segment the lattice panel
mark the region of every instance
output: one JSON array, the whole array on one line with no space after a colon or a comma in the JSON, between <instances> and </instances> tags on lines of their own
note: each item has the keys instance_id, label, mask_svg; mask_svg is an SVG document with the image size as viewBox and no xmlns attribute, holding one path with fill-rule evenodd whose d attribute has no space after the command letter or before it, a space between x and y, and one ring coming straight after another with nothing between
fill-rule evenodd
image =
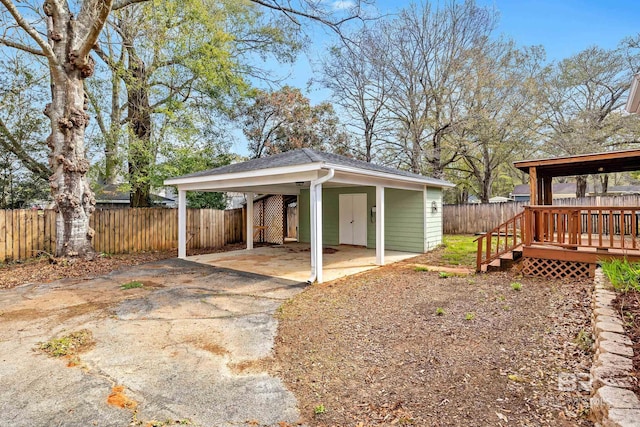
<instances>
[{"instance_id":1,"label":"lattice panel","mask_svg":"<svg viewBox=\"0 0 640 427\"><path fill-rule=\"evenodd\" d=\"M591 263L554 260L525 257L522 261L522 272L524 275L542 277L555 279L556 278L585 278L592 277L594 267Z\"/></svg>"},{"instance_id":2,"label":"lattice panel","mask_svg":"<svg viewBox=\"0 0 640 427\"><path fill-rule=\"evenodd\" d=\"M282 195L274 195L254 202L254 226L259 227L254 235L254 242L284 244L284 225L285 221L284 216L285 212L284 203L284 199Z\"/></svg>"},{"instance_id":3,"label":"lattice panel","mask_svg":"<svg viewBox=\"0 0 640 427\"><path fill-rule=\"evenodd\" d=\"M264 224L267 228L265 230L265 241L269 243L282 244L284 243L284 200L282 195L275 195L265 199L264 214Z\"/></svg>"},{"instance_id":4,"label":"lattice panel","mask_svg":"<svg viewBox=\"0 0 640 427\"><path fill-rule=\"evenodd\" d=\"M253 223L254 227L260 227L264 226L264 199L254 202ZM265 236L264 229L258 229L254 234L254 242L265 242Z\"/></svg>"}]
</instances>

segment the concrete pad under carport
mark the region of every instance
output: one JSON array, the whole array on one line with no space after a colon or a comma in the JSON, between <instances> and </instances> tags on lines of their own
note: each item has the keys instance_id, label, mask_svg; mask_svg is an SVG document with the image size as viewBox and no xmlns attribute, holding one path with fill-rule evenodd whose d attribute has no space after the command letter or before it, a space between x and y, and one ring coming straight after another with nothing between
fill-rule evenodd
<instances>
[{"instance_id":1,"label":"concrete pad under carport","mask_svg":"<svg viewBox=\"0 0 640 427\"><path fill-rule=\"evenodd\" d=\"M255 248L250 250L246 250L190 256L187 260L208 265L242 271L296 281L306 281L310 275L310 244L297 242L281 245ZM326 246L323 251L323 264L324 281L330 281L376 268L376 249L343 245L338 246ZM418 256L418 253L385 250L385 263L390 264Z\"/></svg>"}]
</instances>

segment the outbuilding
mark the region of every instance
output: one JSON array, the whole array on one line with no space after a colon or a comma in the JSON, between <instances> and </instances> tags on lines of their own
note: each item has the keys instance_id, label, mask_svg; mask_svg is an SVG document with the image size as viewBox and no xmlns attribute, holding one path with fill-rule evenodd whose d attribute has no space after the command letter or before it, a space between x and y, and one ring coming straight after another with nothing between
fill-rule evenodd
<instances>
[{"instance_id":1,"label":"outbuilding","mask_svg":"<svg viewBox=\"0 0 640 427\"><path fill-rule=\"evenodd\" d=\"M297 197L298 215L298 241L310 243L311 260L309 281L323 282L323 245L355 245L375 249L377 265L385 265L385 249L419 253L427 252L442 243L442 189L454 185L446 181L361 161L338 155L305 148L165 180L165 185L177 186L179 198L179 238L178 257L186 258L186 191L243 192L247 199L247 236L254 236L253 201L257 194L278 194ZM253 238L247 238L247 249L253 249Z\"/></svg>"}]
</instances>

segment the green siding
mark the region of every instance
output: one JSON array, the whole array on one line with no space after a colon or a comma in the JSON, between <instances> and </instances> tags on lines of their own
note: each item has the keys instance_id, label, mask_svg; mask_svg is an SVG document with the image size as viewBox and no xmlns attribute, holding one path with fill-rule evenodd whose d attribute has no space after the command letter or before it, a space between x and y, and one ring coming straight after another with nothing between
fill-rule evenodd
<instances>
[{"instance_id":1,"label":"green siding","mask_svg":"<svg viewBox=\"0 0 640 427\"><path fill-rule=\"evenodd\" d=\"M339 245L339 194L345 194L362 193L367 194L367 212L369 213L375 204L375 187L343 187L339 188L323 188L323 245ZM309 197L309 190L303 189L300 194L300 203L299 210L300 214L299 225L300 235L299 240L302 242L310 242L310 220ZM375 248L375 218L373 222L368 214L367 221L367 248Z\"/></svg>"},{"instance_id":2,"label":"green siding","mask_svg":"<svg viewBox=\"0 0 640 427\"><path fill-rule=\"evenodd\" d=\"M385 188L385 249L420 253L434 248L442 243L442 209L441 188L428 188L426 192ZM375 187L344 187L340 188L323 188L323 245L339 245L339 194L367 193L367 213L375 204ZM302 189L299 196L299 240L303 242L310 242L310 224L309 189ZM368 216L367 221L367 248L375 248L375 219ZM436 202L437 212L433 213L431 208L432 200ZM423 223L423 218L427 219L427 225Z\"/></svg>"},{"instance_id":3,"label":"green siding","mask_svg":"<svg viewBox=\"0 0 640 427\"><path fill-rule=\"evenodd\" d=\"M423 215L424 209L423 196L423 192L419 191L400 190L387 188L385 191L385 248L391 250L405 251L422 253L424 250L424 228Z\"/></svg>"},{"instance_id":4,"label":"green siding","mask_svg":"<svg viewBox=\"0 0 640 427\"><path fill-rule=\"evenodd\" d=\"M442 243L442 190L439 188L428 187L426 192L425 203L426 218L425 235L425 250L431 250ZM432 205L434 201L438 212L432 212Z\"/></svg>"},{"instance_id":5,"label":"green siding","mask_svg":"<svg viewBox=\"0 0 640 427\"><path fill-rule=\"evenodd\" d=\"M297 211L299 216L298 221L298 241L303 242L310 243L310 193L308 189L302 189L299 195L298 202L298 206Z\"/></svg>"}]
</instances>

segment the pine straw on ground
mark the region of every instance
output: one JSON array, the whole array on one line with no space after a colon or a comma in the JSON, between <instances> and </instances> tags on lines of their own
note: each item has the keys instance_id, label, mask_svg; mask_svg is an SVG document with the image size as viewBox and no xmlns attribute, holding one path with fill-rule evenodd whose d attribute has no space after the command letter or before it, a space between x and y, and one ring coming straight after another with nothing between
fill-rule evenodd
<instances>
[{"instance_id":1,"label":"pine straw on ground","mask_svg":"<svg viewBox=\"0 0 640 427\"><path fill-rule=\"evenodd\" d=\"M4 264L0 264L0 289L5 289L29 283L45 283L65 278L90 278L102 275L126 267L176 257L177 250L156 252L146 252L126 254L110 255L99 254L92 260L77 258L59 258L41 257L21 262L16 262ZM221 248L208 248L188 251L188 255L194 255L202 253L212 253L244 249L244 243L226 245Z\"/></svg>"},{"instance_id":2,"label":"pine straw on ground","mask_svg":"<svg viewBox=\"0 0 640 427\"><path fill-rule=\"evenodd\" d=\"M559 391L558 375L562 373L575 375L589 373L592 357L588 345L580 345L590 334L590 299L592 281L562 282L516 277L511 272L441 278L437 272L415 271L414 263L428 264L435 255L430 255L310 288L285 304L280 310L273 373L279 375L297 398L303 421L312 426L357 426L392 425L437 426L522 425L588 425L588 391ZM513 290L511 284L517 281L523 285L520 291ZM445 310L443 315L436 315L437 308Z\"/></svg>"}]
</instances>

